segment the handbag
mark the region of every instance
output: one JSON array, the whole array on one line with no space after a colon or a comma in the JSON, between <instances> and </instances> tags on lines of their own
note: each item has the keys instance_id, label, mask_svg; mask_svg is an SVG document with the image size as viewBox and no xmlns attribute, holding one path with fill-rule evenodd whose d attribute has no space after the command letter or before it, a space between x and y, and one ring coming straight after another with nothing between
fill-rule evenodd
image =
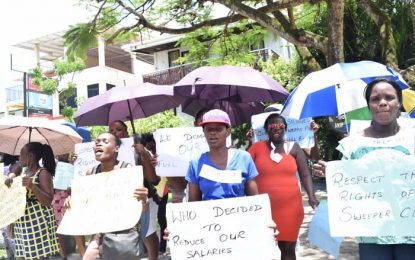
<instances>
[{"instance_id":1,"label":"handbag","mask_svg":"<svg viewBox=\"0 0 415 260\"><path fill-rule=\"evenodd\" d=\"M144 254L144 243L142 238L140 235L140 226L136 225L131 229L103 234L102 245L102 256L104 260L135 260L140 259Z\"/></svg>"}]
</instances>

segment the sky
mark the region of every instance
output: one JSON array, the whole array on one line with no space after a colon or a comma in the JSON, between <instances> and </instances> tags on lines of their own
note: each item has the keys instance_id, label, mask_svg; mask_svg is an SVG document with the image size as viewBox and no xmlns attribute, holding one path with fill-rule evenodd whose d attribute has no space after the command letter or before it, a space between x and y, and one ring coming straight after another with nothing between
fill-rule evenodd
<instances>
[{"instance_id":1,"label":"sky","mask_svg":"<svg viewBox=\"0 0 415 260\"><path fill-rule=\"evenodd\" d=\"M13 66L16 70L34 66L35 62L34 52L25 51L19 48L11 47L14 44L29 40L52 33L58 32L67 29L69 25L79 22L84 22L88 20L92 17L92 13L87 13L86 9L77 5L78 0L9 0L0 10L0 23L2 30L2 39L0 42L0 89L11 86L16 85L15 79L21 77L21 73L17 73L10 70L10 54L13 53ZM228 12L225 8L217 5L216 15L223 16Z\"/></svg>"},{"instance_id":2,"label":"sky","mask_svg":"<svg viewBox=\"0 0 415 260\"><path fill-rule=\"evenodd\" d=\"M52 33L61 31L67 29L70 24L86 21L89 16L83 8L76 6L77 0L12 0L3 5L0 11L0 22L2 29L2 39L0 42L0 88L8 87L20 84L14 80L21 77L21 73L17 73L10 70L10 54L13 53L13 67L18 68L28 67L28 62L35 65L35 57L33 52L23 51L20 48L10 47L14 44Z\"/></svg>"},{"instance_id":3,"label":"sky","mask_svg":"<svg viewBox=\"0 0 415 260\"><path fill-rule=\"evenodd\" d=\"M3 105L5 101L5 88L15 86L21 85L22 73L11 70L11 53L13 57L13 68L16 70L26 70L35 67L35 56L33 51L29 51L14 47L12 45L50 34L68 29L70 25L91 20L92 14L87 12L85 8L77 5L78 0L10 0L0 8L0 23L2 36L0 43L0 113L4 109ZM227 14L227 9L220 7L215 11L217 15L221 16Z\"/></svg>"}]
</instances>

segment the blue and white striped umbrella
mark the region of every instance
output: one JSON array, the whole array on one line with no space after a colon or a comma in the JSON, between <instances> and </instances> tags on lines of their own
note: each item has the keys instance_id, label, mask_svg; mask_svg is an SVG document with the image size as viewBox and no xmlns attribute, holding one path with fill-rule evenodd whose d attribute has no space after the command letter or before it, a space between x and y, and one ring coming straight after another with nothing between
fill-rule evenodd
<instances>
[{"instance_id":1,"label":"blue and white striped umbrella","mask_svg":"<svg viewBox=\"0 0 415 260\"><path fill-rule=\"evenodd\" d=\"M376 78L381 77L385 77L394 80L405 90L408 86L401 76L389 67L379 63L371 61L361 61L352 63L338 63L322 70L308 74L296 88L291 93L287 99L282 112L284 116L298 119L307 117L330 116L340 115L367 106L364 96L364 89L367 84Z\"/></svg>"}]
</instances>

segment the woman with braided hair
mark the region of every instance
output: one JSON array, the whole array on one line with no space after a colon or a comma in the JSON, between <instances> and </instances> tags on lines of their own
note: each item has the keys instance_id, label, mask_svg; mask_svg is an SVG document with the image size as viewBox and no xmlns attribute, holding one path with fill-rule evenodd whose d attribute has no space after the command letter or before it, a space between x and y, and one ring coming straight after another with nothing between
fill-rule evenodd
<instances>
[{"instance_id":1,"label":"woman with braided hair","mask_svg":"<svg viewBox=\"0 0 415 260\"><path fill-rule=\"evenodd\" d=\"M54 192L52 179L55 173L56 164L53 152L49 145L36 142L29 142L21 149L20 156L20 163L22 167L26 167L22 181L23 186L27 188L26 205L24 216L17 220L14 227L16 248L16 257L27 259L47 259L51 256L59 252L54 214L51 204ZM40 160L42 161L42 166L38 165Z\"/></svg>"}]
</instances>

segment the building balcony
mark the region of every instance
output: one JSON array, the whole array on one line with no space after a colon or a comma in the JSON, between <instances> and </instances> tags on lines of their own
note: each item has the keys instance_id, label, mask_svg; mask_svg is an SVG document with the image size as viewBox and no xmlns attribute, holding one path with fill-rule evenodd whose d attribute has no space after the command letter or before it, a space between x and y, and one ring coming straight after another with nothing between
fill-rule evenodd
<instances>
[{"instance_id":1,"label":"building balcony","mask_svg":"<svg viewBox=\"0 0 415 260\"><path fill-rule=\"evenodd\" d=\"M188 64L176 66L166 69L143 75L143 82L149 82L158 85L170 85L175 84L186 75L198 67L198 64L194 63L190 63ZM261 60L265 61L272 57L273 58L278 58L279 56L274 50L267 48L263 48L265 49L260 49L251 51L255 56L257 60Z\"/></svg>"},{"instance_id":2,"label":"building balcony","mask_svg":"<svg viewBox=\"0 0 415 260\"><path fill-rule=\"evenodd\" d=\"M147 74L143 75L143 82L148 82L159 85L171 85L176 83L186 75L198 67L195 63L191 63L189 64L188 64L172 67L168 69L162 70Z\"/></svg>"}]
</instances>

